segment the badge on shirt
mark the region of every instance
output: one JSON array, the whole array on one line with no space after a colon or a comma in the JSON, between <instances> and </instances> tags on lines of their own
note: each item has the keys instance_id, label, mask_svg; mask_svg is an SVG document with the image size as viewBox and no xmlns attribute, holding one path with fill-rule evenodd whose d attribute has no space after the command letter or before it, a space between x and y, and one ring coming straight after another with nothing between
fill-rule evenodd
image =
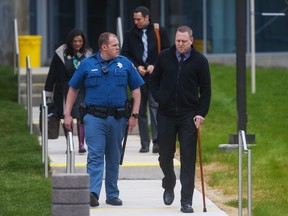
<instances>
[{"instance_id":1,"label":"badge on shirt","mask_svg":"<svg viewBox=\"0 0 288 216\"><path fill-rule=\"evenodd\" d=\"M123 66L122 63L118 62L117 65L119 69L120 67L120 70Z\"/></svg>"}]
</instances>

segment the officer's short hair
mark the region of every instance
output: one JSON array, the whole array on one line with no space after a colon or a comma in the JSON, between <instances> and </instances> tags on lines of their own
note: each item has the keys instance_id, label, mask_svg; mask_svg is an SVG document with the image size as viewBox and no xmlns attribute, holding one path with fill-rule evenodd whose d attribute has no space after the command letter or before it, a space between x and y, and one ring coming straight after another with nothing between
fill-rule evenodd
<instances>
[{"instance_id":1,"label":"officer's short hair","mask_svg":"<svg viewBox=\"0 0 288 216\"><path fill-rule=\"evenodd\" d=\"M104 44L108 44L110 36L111 37L117 37L116 35L110 32L103 32L99 37L98 42L98 46L100 50L102 48L100 47Z\"/></svg>"}]
</instances>

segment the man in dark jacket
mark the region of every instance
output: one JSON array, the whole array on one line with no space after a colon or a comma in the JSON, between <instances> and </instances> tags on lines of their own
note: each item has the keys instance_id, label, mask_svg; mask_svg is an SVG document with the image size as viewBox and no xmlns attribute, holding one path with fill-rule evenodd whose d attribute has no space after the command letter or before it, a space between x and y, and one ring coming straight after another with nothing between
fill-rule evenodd
<instances>
[{"instance_id":1,"label":"man in dark jacket","mask_svg":"<svg viewBox=\"0 0 288 216\"><path fill-rule=\"evenodd\" d=\"M143 6L138 6L134 11L133 17L135 25L125 34L121 54L129 58L133 63L141 75L145 82L145 85L141 86L141 100L139 114L139 121L138 121L141 143L141 147L140 152L142 153L149 152L150 139L149 134L147 116L147 102L148 100L152 132L153 149L152 150L153 153L158 153L157 130L157 125L156 116L158 104L156 103L151 94L149 86L148 87L149 78L153 71L155 62L158 55L158 46L155 29L153 24L150 19L150 14L149 9ZM161 50L168 48L170 44L169 40L168 35L164 28L159 27L160 37L160 44ZM144 35L147 38L143 38ZM145 30L145 33L142 31Z\"/></svg>"},{"instance_id":2,"label":"man in dark jacket","mask_svg":"<svg viewBox=\"0 0 288 216\"><path fill-rule=\"evenodd\" d=\"M192 203L194 188L195 167L196 157L197 129L203 121L209 109L211 94L211 86L209 66L207 59L193 47L193 40L192 29L186 26L182 26L177 29L175 40L175 45L159 54L153 73L150 79L150 85L153 96L159 105L157 114L159 151L159 163L164 175L161 186L165 189L163 197L165 205L171 205L174 199L174 190L176 179L173 162L176 146L176 138L180 143L180 161L181 159L180 181L182 186L181 191L181 211L185 213L193 213Z\"/></svg>"}]
</instances>

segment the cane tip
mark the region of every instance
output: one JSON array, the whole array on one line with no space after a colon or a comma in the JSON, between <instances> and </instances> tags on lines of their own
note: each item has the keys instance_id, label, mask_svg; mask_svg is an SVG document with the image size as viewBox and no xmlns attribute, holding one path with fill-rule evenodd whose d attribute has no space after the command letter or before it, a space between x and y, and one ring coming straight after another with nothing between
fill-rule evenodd
<instances>
[{"instance_id":1,"label":"cane tip","mask_svg":"<svg viewBox=\"0 0 288 216\"><path fill-rule=\"evenodd\" d=\"M205 208L204 207L203 212L207 212L207 209Z\"/></svg>"}]
</instances>

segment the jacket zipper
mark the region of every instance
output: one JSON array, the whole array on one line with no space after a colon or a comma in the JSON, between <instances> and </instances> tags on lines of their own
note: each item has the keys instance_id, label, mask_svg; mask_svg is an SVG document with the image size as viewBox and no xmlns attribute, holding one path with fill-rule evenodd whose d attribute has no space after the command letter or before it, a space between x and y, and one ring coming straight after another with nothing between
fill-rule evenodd
<instances>
[{"instance_id":1,"label":"jacket zipper","mask_svg":"<svg viewBox=\"0 0 288 216\"><path fill-rule=\"evenodd\" d=\"M178 93L179 79L180 74L182 66L183 66L183 61L181 66L179 62L178 61L179 66L178 67L178 72L176 84L176 108L175 106L176 110L176 114L178 111Z\"/></svg>"}]
</instances>

